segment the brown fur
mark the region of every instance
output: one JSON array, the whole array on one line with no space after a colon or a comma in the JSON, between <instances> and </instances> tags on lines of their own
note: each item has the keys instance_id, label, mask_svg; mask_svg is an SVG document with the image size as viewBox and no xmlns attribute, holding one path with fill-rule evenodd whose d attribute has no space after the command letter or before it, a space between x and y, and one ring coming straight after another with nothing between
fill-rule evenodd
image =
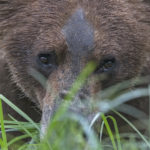
<instances>
[{"instance_id":1,"label":"brown fur","mask_svg":"<svg viewBox=\"0 0 150 150\"><path fill-rule=\"evenodd\" d=\"M41 114L40 112L33 102L26 97L20 90L11 80L10 72L9 71L6 63L4 59L1 54L0 63L0 73L1 71L0 78L0 93L4 95L10 100L24 112L30 116L34 121L39 121L40 119ZM19 120L24 120L21 116L14 111L14 110L5 103L3 103L3 111L5 115L8 114L14 117ZM5 119L8 119L7 116L5 116Z\"/></svg>"},{"instance_id":2,"label":"brown fur","mask_svg":"<svg viewBox=\"0 0 150 150\"><path fill-rule=\"evenodd\" d=\"M23 0L25 1L15 0L11 1L5 0L0 0L0 48L4 55L5 60L13 80L22 92L40 107L43 112L43 122L49 118L45 118L47 111L53 109L56 100L56 96L60 96L63 90L68 90L81 70L82 70L89 61L92 60L99 62L107 55L114 55L118 62L118 66L115 71L115 74L104 83L100 82L89 85L82 89L88 96L95 95L95 91L98 91L118 82L141 75L145 69L146 70L144 74L149 74L149 54L150 48L149 44L150 40L150 7L147 1L134 0L130 1L124 0L62 0ZM61 31L64 26L72 15L80 8L84 11L85 16L87 20L91 25L94 30L94 46L92 51L85 57L73 56L68 52L68 45L64 36ZM33 68L42 73L38 68L34 58L40 53L48 53L54 50L57 56L57 68L52 71L47 77L47 82L51 87L51 92L45 90L41 85L29 72ZM73 64L71 60L73 57L77 57L81 62L77 65ZM79 66L76 68L73 66Z\"/></svg>"}]
</instances>

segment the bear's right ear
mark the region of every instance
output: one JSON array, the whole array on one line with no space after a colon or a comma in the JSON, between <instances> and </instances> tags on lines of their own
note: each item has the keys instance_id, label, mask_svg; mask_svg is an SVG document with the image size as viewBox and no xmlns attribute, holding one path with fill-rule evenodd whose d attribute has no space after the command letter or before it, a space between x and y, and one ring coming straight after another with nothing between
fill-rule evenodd
<instances>
[{"instance_id":1,"label":"bear's right ear","mask_svg":"<svg viewBox=\"0 0 150 150\"><path fill-rule=\"evenodd\" d=\"M16 14L17 14L17 12L26 7L26 5L32 2L34 0L20 0L22 1L18 0L0 0L0 21L5 20L3 19L8 19L12 17Z\"/></svg>"},{"instance_id":2,"label":"bear's right ear","mask_svg":"<svg viewBox=\"0 0 150 150\"><path fill-rule=\"evenodd\" d=\"M13 0L0 0L0 39L3 38L6 33L7 30L8 32L8 26L10 26L10 22L12 21L9 21L12 16L14 16L15 12L16 12L15 3L13 4L14 1L17 1L15 0L11 1Z\"/></svg>"},{"instance_id":3,"label":"bear's right ear","mask_svg":"<svg viewBox=\"0 0 150 150\"><path fill-rule=\"evenodd\" d=\"M0 0L0 22L2 22L2 21L10 19L12 17L13 17L17 10L18 5L17 1L19 0L12 0L14 1L10 0Z\"/></svg>"},{"instance_id":4,"label":"bear's right ear","mask_svg":"<svg viewBox=\"0 0 150 150\"><path fill-rule=\"evenodd\" d=\"M27 5L33 1L33 0L6 0L0 0L0 39L4 37L5 36L8 31L9 33L9 29L13 28L15 26L15 22L17 25L17 21L14 19L18 16L16 15L19 15L21 11L24 11L24 7L25 9Z\"/></svg>"}]
</instances>

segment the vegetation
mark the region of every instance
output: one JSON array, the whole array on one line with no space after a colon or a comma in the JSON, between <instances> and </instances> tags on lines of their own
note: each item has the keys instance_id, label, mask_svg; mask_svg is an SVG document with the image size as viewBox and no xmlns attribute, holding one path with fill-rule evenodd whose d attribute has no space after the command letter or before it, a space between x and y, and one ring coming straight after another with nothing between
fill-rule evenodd
<instances>
[{"instance_id":1,"label":"vegetation","mask_svg":"<svg viewBox=\"0 0 150 150\"><path fill-rule=\"evenodd\" d=\"M90 73L93 71L94 65L91 63L85 68L71 88L69 93L66 97L64 102L59 109L51 121L46 133L46 135L42 136L40 134L40 124L35 122L28 116L18 108L10 101L2 95L0 95L0 129L1 127L0 136L0 149L3 150L43 150L102 150L145 150L150 149L150 138L144 135L125 117L119 111L126 113L131 115L129 110L124 112L119 105L133 110L132 117L143 116L143 118L147 118L143 124L146 122L147 126L149 122L148 116L136 108L123 103L145 96L149 97L150 93L150 87L139 88L135 88L131 90L126 90L133 84L140 85L147 82L149 78L141 78L123 82L109 88L104 91L100 91L93 105L92 101L90 106L91 106L98 110L90 123L88 122L87 118L79 114L72 113L68 113L69 102L73 98L80 88L84 83ZM10 115L9 114L10 120L5 120L3 114L2 101L6 103L13 109L28 121L26 122L22 122L17 120ZM113 112L116 116L121 118L132 131L130 134L130 132L122 133L118 127L116 119L113 115L108 114L108 112ZM8 139L12 132L16 132L16 130L23 133L14 137L9 140ZM148 127L147 129L147 133L150 133Z\"/></svg>"}]
</instances>

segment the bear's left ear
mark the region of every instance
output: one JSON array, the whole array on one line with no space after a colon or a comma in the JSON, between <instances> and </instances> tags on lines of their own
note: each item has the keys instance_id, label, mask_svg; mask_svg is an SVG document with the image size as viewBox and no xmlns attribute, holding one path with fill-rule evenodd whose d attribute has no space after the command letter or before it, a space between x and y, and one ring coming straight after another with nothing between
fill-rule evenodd
<instances>
[{"instance_id":1,"label":"bear's left ear","mask_svg":"<svg viewBox=\"0 0 150 150\"><path fill-rule=\"evenodd\" d=\"M144 0L142 1L148 4L150 4L150 0Z\"/></svg>"}]
</instances>

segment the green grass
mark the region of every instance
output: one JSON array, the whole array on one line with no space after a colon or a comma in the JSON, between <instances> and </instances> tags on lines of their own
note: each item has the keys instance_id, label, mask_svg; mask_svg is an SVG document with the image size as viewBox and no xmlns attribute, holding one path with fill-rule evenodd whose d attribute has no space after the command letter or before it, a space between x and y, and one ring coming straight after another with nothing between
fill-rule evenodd
<instances>
[{"instance_id":1,"label":"green grass","mask_svg":"<svg viewBox=\"0 0 150 150\"><path fill-rule=\"evenodd\" d=\"M2 134L1 132L2 138L1 140L0 138L0 143L1 147L3 150L7 150L8 149L7 140L6 133L4 125L4 119L3 115L2 102L0 98L0 118L1 130Z\"/></svg>"},{"instance_id":2,"label":"green grass","mask_svg":"<svg viewBox=\"0 0 150 150\"><path fill-rule=\"evenodd\" d=\"M148 97L150 94L149 86L144 88L136 88L131 90L127 90L127 88L134 84L139 85L147 82L149 78L142 78L123 82L116 85L105 90L100 92L97 97L91 105L94 109L99 110L93 119L90 124L85 116L84 118L81 114L68 113L67 109L70 103L69 102L75 95L85 83L87 78L93 71L95 67L94 63L90 63L83 71L77 79L70 90L69 94L65 98L66 100L64 104L62 104L52 120L48 128L45 136L40 140L40 123L36 123L16 106L12 102L2 95L0 95L0 150L8 150L8 148L11 150L85 150L146 150L150 149L150 137L146 136L137 129L133 123L132 123L118 111L123 111L123 109L118 109L122 107L116 107L124 103L135 99L136 98ZM5 120L3 114L2 101L8 105L24 118L27 122L21 122L9 115L10 120ZM115 117L109 114L107 114L110 110L125 122L127 126L133 130L132 132L128 132L122 133L119 128ZM137 109L132 106L122 105L123 107L134 110L134 113L129 115L136 118L139 116L146 116L144 113ZM8 140L8 139L12 132L16 132L17 131L21 132L22 134L14 137ZM149 117L146 118L146 124L149 125ZM149 134L149 128L144 130ZM102 120L96 123L98 119ZM124 113L130 114L128 111Z\"/></svg>"}]
</instances>

